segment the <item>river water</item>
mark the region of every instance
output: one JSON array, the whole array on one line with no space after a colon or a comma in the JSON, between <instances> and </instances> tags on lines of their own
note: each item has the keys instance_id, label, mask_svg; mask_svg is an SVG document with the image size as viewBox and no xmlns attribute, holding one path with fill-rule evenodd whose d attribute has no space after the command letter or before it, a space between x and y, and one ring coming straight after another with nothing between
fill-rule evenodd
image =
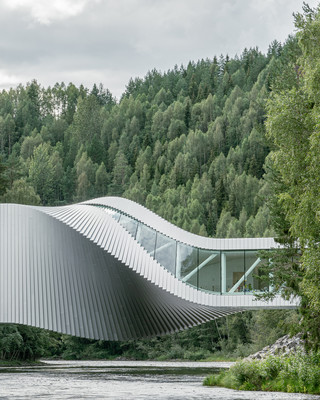
<instances>
[{"instance_id":1,"label":"river water","mask_svg":"<svg viewBox=\"0 0 320 400\"><path fill-rule=\"evenodd\" d=\"M232 363L184 362L147 362L125 361L44 361L42 365L29 367L0 367L0 399L48 399L52 400L69 399L121 399L125 400L136 399L160 400L164 399L177 400L202 399L231 400L303 400L320 399L320 396L297 394L257 392L241 392L228 389L202 386L203 377L221 368L227 367Z\"/></svg>"}]
</instances>

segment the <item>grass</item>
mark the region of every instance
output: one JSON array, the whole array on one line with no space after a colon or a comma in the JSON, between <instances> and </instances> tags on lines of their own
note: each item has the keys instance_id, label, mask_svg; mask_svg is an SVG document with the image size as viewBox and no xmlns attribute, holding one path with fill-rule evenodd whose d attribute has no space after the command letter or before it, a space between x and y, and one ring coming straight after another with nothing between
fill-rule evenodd
<instances>
[{"instance_id":1,"label":"grass","mask_svg":"<svg viewBox=\"0 0 320 400\"><path fill-rule=\"evenodd\" d=\"M304 354L300 353L287 357L275 356L271 356L264 360L242 361L237 363L228 370L215 375L207 376L202 384L209 386L220 386L237 390L274 391L279 391L291 393L299 393L320 394L320 352L316 353Z\"/></svg>"}]
</instances>

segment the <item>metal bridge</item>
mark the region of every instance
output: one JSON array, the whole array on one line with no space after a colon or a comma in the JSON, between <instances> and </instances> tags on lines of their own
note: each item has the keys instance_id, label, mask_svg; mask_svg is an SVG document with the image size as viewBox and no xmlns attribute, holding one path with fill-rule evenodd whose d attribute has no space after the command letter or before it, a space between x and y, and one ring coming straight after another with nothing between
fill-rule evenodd
<instances>
[{"instance_id":1,"label":"metal bridge","mask_svg":"<svg viewBox=\"0 0 320 400\"><path fill-rule=\"evenodd\" d=\"M142 206L129 200L115 197L104 197L69 206L57 207L40 207L11 204L0 204L0 323L12 323L23 324L87 338L109 340L122 340L166 334L188 328L222 316L250 309L267 308L296 308L299 300L286 301L278 295L270 302L256 300L255 293L271 289L258 278L260 259L257 254L258 250L276 248L276 244L272 238L215 239L198 236L178 228Z\"/></svg>"}]
</instances>

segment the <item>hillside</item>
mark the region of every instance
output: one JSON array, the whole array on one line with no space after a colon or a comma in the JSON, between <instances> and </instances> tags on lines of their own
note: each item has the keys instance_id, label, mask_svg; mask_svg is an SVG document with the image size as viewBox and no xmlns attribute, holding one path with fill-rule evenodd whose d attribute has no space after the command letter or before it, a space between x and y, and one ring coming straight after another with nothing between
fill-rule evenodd
<instances>
[{"instance_id":1,"label":"hillside","mask_svg":"<svg viewBox=\"0 0 320 400\"><path fill-rule=\"evenodd\" d=\"M103 195L114 195L127 197L144 205L180 227L198 234L219 237L272 236L266 200L269 192L268 183L263 179L265 159L270 149L264 134L265 102L269 95L272 82L279 76L296 50L296 41L290 38L284 46L274 41L265 56L256 49L244 50L240 57L223 57L192 62L185 67L176 67L164 73L152 70L143 78L131 79L120 101L116 102L111 93L101 85L89 89L62 83L45 89L36 81L0 93L0 152L6 169L2 176L2 201L49 205L67 204Z\"/></svg>"}]
</instances>

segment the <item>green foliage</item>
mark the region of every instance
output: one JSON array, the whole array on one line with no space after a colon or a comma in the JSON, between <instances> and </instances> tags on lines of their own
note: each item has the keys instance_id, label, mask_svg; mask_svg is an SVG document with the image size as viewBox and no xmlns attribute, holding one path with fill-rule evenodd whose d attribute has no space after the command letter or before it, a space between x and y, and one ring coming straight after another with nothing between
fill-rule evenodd
<instances>
[{"instance_id":1,"label":"green foliage","mask_svg":"<svg viewBox=\"0 0 320 400\"><path fill-rule=\"evenodd\" d=\"M303 13L295 14L295 23L298 30L297 37L300 50L300 56L296 61L295 65L289 64L294 68L295 80L290 79L287 85L276 85L268 104L267 134L274 144L274 149L270 157L272 172L274 195L270 205L275 227L281 243L285 244L286 250L280 255L277 251L270 257L269 270L273 275L273 279L275 287L284 287L283 293L287 296L291 294L298 294L301 298L301 312L303 316L302 328L305 332L310 344L316 348L319 346L320 330L320 319L319 306L320 302L319 275L320 256L319 245L320 234L319 213L319 196L318 189L320 181L319 166L319 118L320 114L319 100L320 53L317 45L320 39L320 8L312 9L305 4L303 8Z\"/></svg>"},{"instance_id":2,"label":"green foliage","mask_svg":"<svg viewBox=\"0 0 320 400\"><path fill-rule=\"evenodd\" d=\"M1 197L1 201L7 203L27 204L30 205L40 205L41 202L40 197L35 191L33 187L28 184L25 179L20 179L15 181L14 181L11 189L7 190L5 194Z\"/></svg>"},{"instance_id":3,"label":"green foliage","mask_svg":"<svg viewBox=\"0 0 320 400\"><path fill-rule=\"evenodd\" d=\"M297 353L286 358L277 356L271 356L265 360L259 361L255 360L251 361L242 361L237 363L228 370L217 375L213 375L205 378L203 384L209 386L222 386L238 390L247 390L280 391L292 393L305 393L320 394L320 353L311 353L309 354Z\"/></svg>"},{"instance_id":4,"label":"green foliage","mask_svg":"<svg viewBox=\"0 0 320 400\"><path fill-rule=\"evenodd\" d=\"M47 331L40 329L19 325L0 324L0 360L34 360L49 353L48 350L54 346L54 342Z\"/></svg>"},{"instance_id":5,"label":"green foliage","mask_svg":"<svg viewBox=\"0 0 320 400\"><path fill-rule=\"evenodd\" d=\"M34 188L39 195L44 205L45 204L51 204L53 196L54 172L54 166L51 159L50 154L50 146L47 142L46 144L41 144L36 148L34 150L33 155L30 160L29 173L30 180Z\"/></svg>"},{"instance_id":6,"label":"green foliage","mask_svg":"<svg viewBox=\"0 0 320 400\"><path fill-rule=\"evenodd\" d=\"M105 196L108 190L109 176L106 171L106 168L103 162L102 162L96 172L95 187L96 192L98 196Z\"/></svg>"},{"instance_id":7,"label":"green foliage","mask_svg":"<svg viewBox=\"0 0 320 400\"><path fill-rule=\"evenodd\" d=\"M4 193L6 189L8 182L7 178L5 174L6 168L0 157L0 195Z\"/></svg>"},{"instance_id":8,"label":"green foliage","mask_svg":"<svg viewBox=\"0 0 320 400\"><path fill-rule=\"evenodd\" d=\"M116 342L111 342L91 340L87 339L74 337L65 335L62 335L60 339L59 348L55 355L58 353L63 359L111 359L120 354L120 343Z\"/></svg>"},{"instance_id":9,"label":"green foliage","mask_svg":"<svg viewBox=\"0 0 320 400\"><path fill-rule=\"evenodd\" d=\"M265 212L254 221L263 204L256 198L261 187L264 160L269 150L264 134L263 120L270 76L267 72L271 60L256 49L246 49L239 58L224 57L191 62L185 67L177 67L162 74L155 70L149 72L144 79L131 80L119 103L115 102L110 92L95 84L91 90L62 83L45 89L35 81L0 94L0 149L8 166L10 161L9 193L4 201L14 201L13 182L19 179L32 186L44 205L64 204L103 195L122 195L149 207L155 212L179 226L198 234L212 236L216 234L220 216L230 212L232 223L227 230L228 236L254 235L268 235L268 216ZM281 51L274 51L274 58L281 58ZM248 230L244 227L249 220Z\"/></svg>"}]
</instances>

